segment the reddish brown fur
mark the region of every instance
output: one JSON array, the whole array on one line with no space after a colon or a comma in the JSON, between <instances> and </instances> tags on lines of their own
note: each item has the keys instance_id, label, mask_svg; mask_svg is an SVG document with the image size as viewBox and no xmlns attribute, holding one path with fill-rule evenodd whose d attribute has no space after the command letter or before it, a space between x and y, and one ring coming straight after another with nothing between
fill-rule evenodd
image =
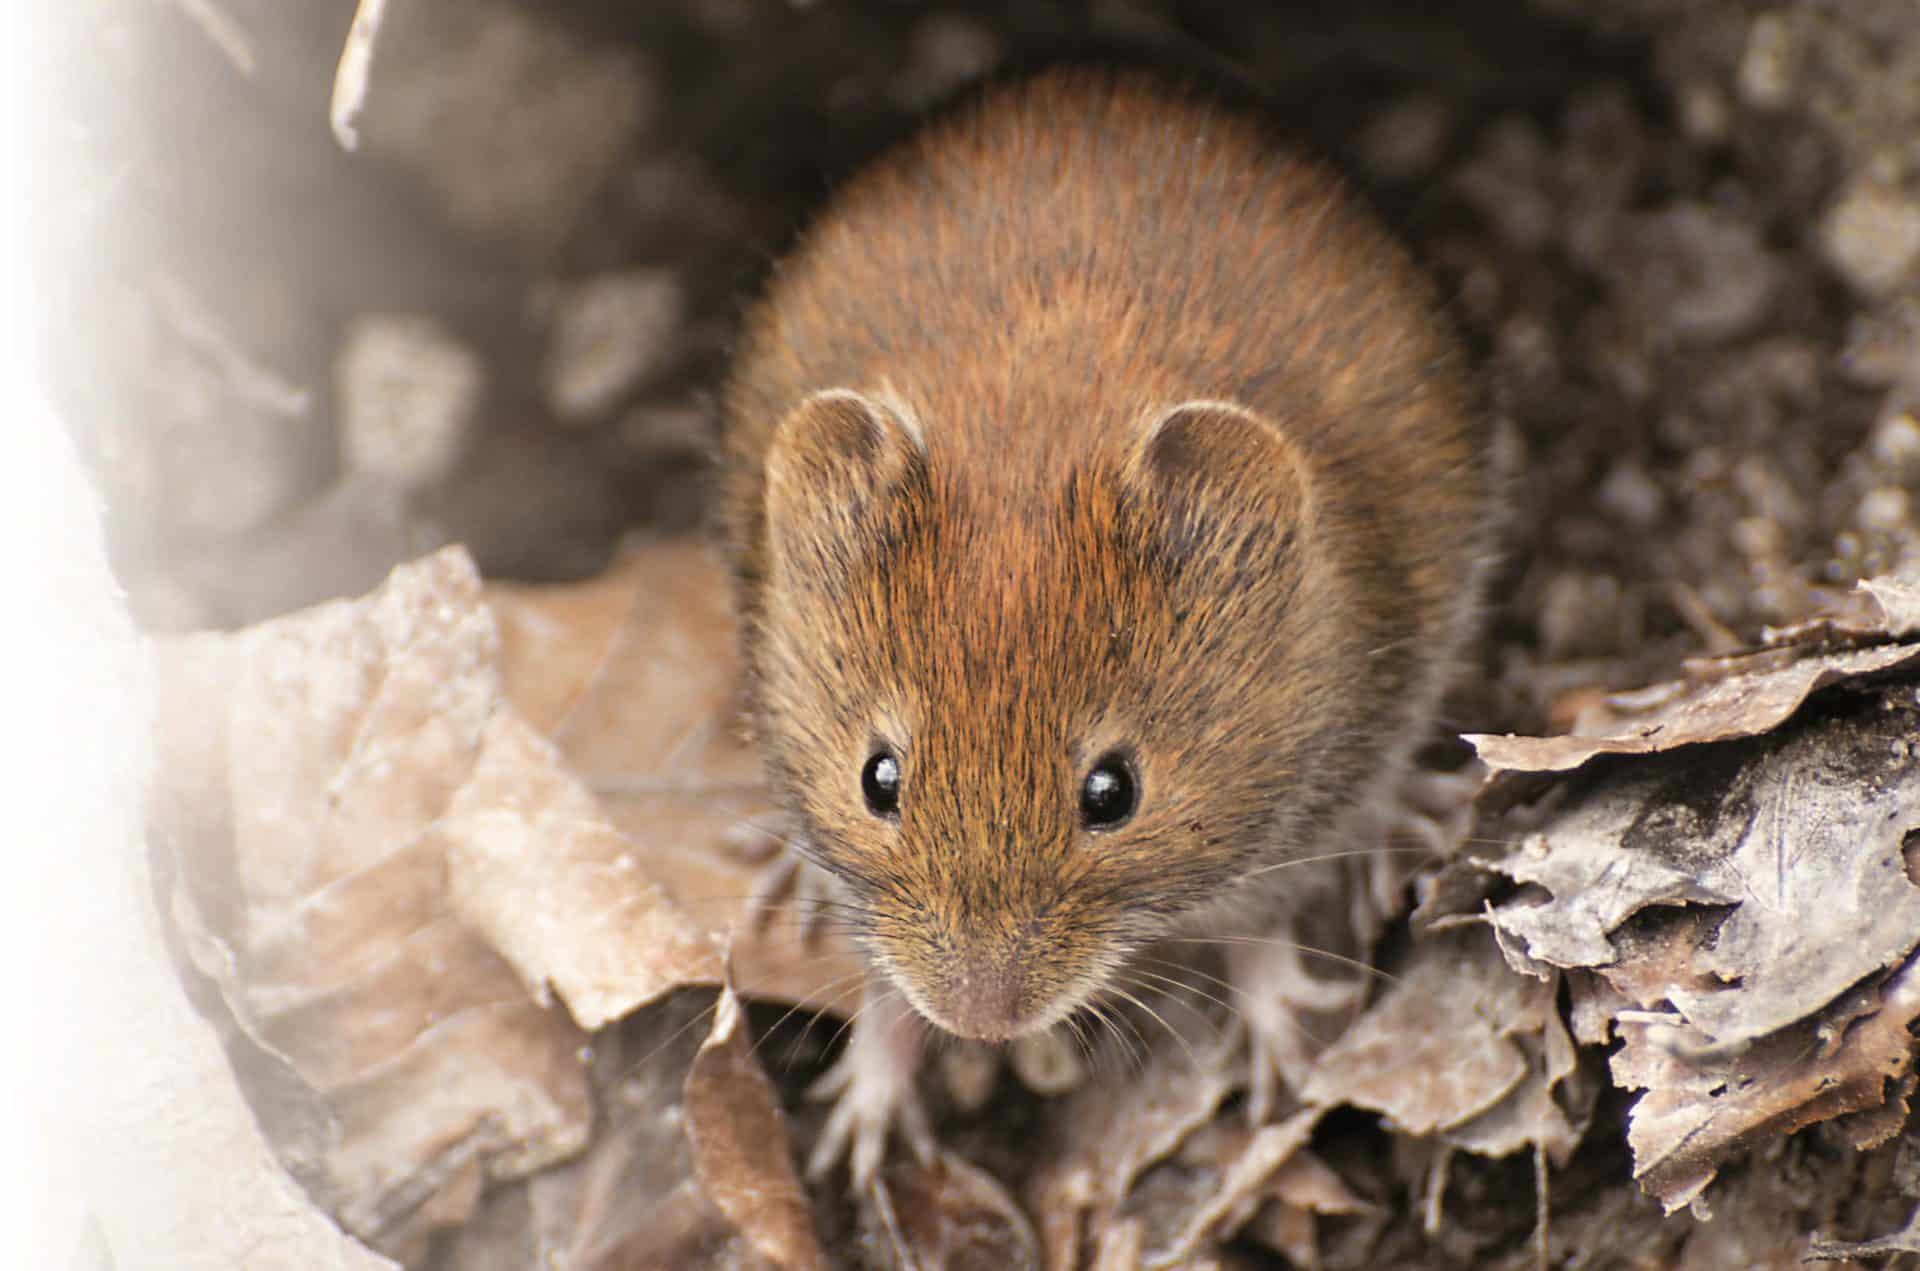
<instances>
[{"instance_id":1,"label":"reddish brown fur","mask_svg":"<svg viewBox=\"0 0 1920 1271\"><path fill-rule=\"evenodd\" d=\"M748 323L728 394L727 508L761 737L776 788L804 826L810 856L841 879L864 917L866 947L922 1011L950 1027L990 1037L1038 1027L1081 1003L1125 954L1170 929L1216 918L1239 876L1313 850L1417 742L1470 623L1490 504L1486 430L1429 289L1405 255L1322 171L1275 149L1259 122L1140 73L1068 70L992 90L854 179L780 270ZM1143 791L1133 820L1103 833L1081 828L1076 790L1089 764L1116 746L1135 756ZM876 741L897 749L905 775L898 823L868 813L859 772Z\"/></svg>"}]
</instances>

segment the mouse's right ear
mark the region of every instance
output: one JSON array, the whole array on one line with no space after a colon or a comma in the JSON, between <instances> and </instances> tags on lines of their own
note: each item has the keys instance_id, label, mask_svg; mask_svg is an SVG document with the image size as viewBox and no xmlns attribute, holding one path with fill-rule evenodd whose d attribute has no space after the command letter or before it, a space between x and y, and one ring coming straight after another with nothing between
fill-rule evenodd
<instances>
[{"instance_id":1,"label":"mouse's right ear","mask_svg":"<svg viewBox=\"0 0 1920 1271\"><path fill-rule=\"evenodd\" d=\"M795 407L778 424L765 460L765 502L768 544L773 558L791 568L828 578L853 566L862 557L887 498L924 458L914 419L904 406L885 403L849 389L814 392Z\"/></svg>"}]
</instances>

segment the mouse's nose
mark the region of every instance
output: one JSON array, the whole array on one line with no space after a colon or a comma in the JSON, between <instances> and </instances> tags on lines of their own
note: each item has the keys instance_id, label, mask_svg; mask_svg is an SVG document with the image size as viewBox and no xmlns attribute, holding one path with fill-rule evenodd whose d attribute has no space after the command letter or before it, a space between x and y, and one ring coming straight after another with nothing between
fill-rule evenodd
<instances>
[{"instance_id":1,"label":"mouse's nose","mask_svg":"<svg viewBox=\"0 0 1920 1271\"><path fill-rule=\"evenodd\" d=\"M957 958L931 988L927 1012L936 1024L960 1036L1002 1042L1022 1033L1033 1012L1024 1002L1027 977L1016 957L963 957Z\"/></svg>"}]
</instances>

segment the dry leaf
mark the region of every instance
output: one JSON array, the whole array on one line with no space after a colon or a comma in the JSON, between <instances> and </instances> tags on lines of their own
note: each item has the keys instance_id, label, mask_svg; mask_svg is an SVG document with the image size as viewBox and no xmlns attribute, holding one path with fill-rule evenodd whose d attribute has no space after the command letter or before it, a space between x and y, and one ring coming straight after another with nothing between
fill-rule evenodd
<instances>
[{"instance_id":1,"label":"dry leaf","mask_svg":"<svg viewBox=\"0 0 1920 1271\"><path fill-rule=\"evenodd\" d=\"M1059 1146L1055 1155L1039 1168L1027 1186L1028 1206L1041 1218L1046 1267L1064 1271L1080 1267L1089 1240L1098 1251L1097 1266L1122 1255L1111 1251L1136 1238L1120 1232L1121 1216L1134 1185L1146 1170L1175 1152L1186 1137L1207 1121L1242 1079L1237 1037L1228 1033L1189 1051L1160 1037L1140 1071L1123 1083L1089 1082L1069 1097L1054 1124L1052 1139Z\"/></svg>"},{"instance_id":2,"label":"dry leaf","mask_svg":"<svg viewBox=\"0 0 1920 1271\"><path fill-rule=\"evenodd\" d=\"M579 992L589 1018L666 991L681 977L717 979L718 962L639 873L619 869L620 845L584 794L501 700L496 629L466 555L454 549L398 569L382 589L360 601L329 604L230 635L200 635L157 650L162 699L156 734L162 755L154 825L179 858L175 911L197 966L215 982L243 1032L295 1074L309 1101L294 1119L323 1127L317 1135L282 1118L280 1148L311 1160L313 1187L350 1228L394 1250L417 1254L428 1229L461 1218L486 1180L532 1171L582 1149L590 1126L580 1028L527 993L525 982ZM617 912L638 931L601 920Z\"/></svg>"},{"instance_id":3,"label":"dry leaf","mask_svg":"<svg viewBox=\"0 0 1920 1271\"><path fill-rule=\"evenodd\" d=\"M1716 1046L1758 1038L1810 1015L1856 982L1901 960L1920 942L1920 890L1908 878L1902 847L1906 833L1920 824L1920 755L1910 743L1920 735L1920 713L1910 689L1856 706L1841 720L1791 729L1690 754L1684 764L1645 761L1616 768L1594 782L1537 834L1490 867L1549 894L1519 898L1496 909L1492 921L1533 959L1563 968L1608 966L1618 959L1609 937L1630 916L1649 907L1690 904L1732 907L1663 994Z\"/></svg>"},{"instance_id":4,"label":"dry leaf","mask_svg":"<svg viewBox=\"0 0 1920 1271\"><path fill-rule=\"evenodd\" d=\"M1039 1266L1039 1241L1028 1218L998 1180L950 1152L940 1152L933 1167L923 1167L905 1153L890 1162L861 1210L869 1245L890 1250L894 1265L901 1268L1030 1268Z\"/></svg>"},{"instance_id":5,"label":"dry leaf","mask_svg":"<svg viewBox=\"0 0 1920 1271\"><path fill-rule=\"evenodd\" d=\"M1770 648L1790 645L1833 646L1902 639L1920 633L1920 569L1862 580L1841 601L1835 611L1789 627L1766 629L1764 644Z\"/></svg>"},{"instance_id":6,"label":"dry leaf","mask_svg":"<svg viewBox=\"0 0 1920 1271\"><path fill-rule=\"evenodd\" d=\"M814 1228L811 1207L796 1173L786 1123L772 1089L751 1050L739 1001L730 989L722 989L711 1033L695 1057L685 1083L686 1122L701 1186L712 1201L759 1254L786 1271L810 1271L828 1265Z\"/></svg>"},{"instance_id":7,"label":"dry leaf","mask_svg":"<svg viewBox=\"0 0 1920 1271\"><path fill-rule=\"evenodd\" d=\"M1307 1108L1278 1123L1267 1125L1244 1136L1236 1151L1217 1165L1209 1195L1186 1215L1180 1231L1168 1245L1147 1254L1146 1266L1165 1268L1187 1266L1210 1245L1230 1238L1246 1224L1270 1193L1277 1172L1304 1147L1324 1112L1320 1108Z\"/></svg>"},{"instance_id":8,"label":"dry leaf","mask_svg":"<svg viewBox=\"0 0 1920 1271\"><path fill-rule=\"evenodd\" d=\"M583 1271L710 1266L757 1268L775 1265L717 1204L701 1176L691 1124L696 1095L687 1077L705 1055L722 1059L707 1070L706 1093L725 1100L743 1093L734 1078L754 1080L727 1057L739 1047L739 1028L720 1017L718 994L692 989L649 1007L598 1034L593 1047L593 1082L602 1114L593 1143L583 1155L515 1184L493 1188L476 1217L458 1232L443 1271L491 1271L500 1267L563 1266ZM720 1119L738 1118L740 1131L751 1133L760 1098L749 1093L737 1109L720 1109ZM772 1120L760 1128L770 1149L785 1150L785 1132ZM805 1232L794 1230L795 1248L804 1252ZM721 1166L736 1182L746 1182L743 1174ZM723 1125L717 1133L723 1142L730 1131ZM702 1131L711 1144L714 1126Z\"/></svg>"},{"instance_id":9,"label":"dry leaf","mask_svg":"<svg viewBox=\"0 0 1920 1271\"><path fill-rule=\"evenodd\" d=\"M510 962L533 994L544 1002L546 985L554 986L581 1027L596 1028L675 988L720 980L719 951L638 868L632 845L605 819L584 787L563 770L554 748L511 712L501 710L489 722L475 768L432 831L447 855L450 896L456 912Z\"/></svg>"},{"instance_id":10,"label":"dry leaf","mask_svg":"<svg viewBox=\"0 0 1920 1271\"><path fill-rule=\"evenodd\" d=\"M1842 1004L1839 1013L1859 1016L1829 1031L1813 1023L1781 1031L1731 1055L1708 1049L1707 1038L1676 1015L1621 1018L1615 1024L1628 1044L1613 1058L1614 1079L1623 1087L1648 1091L1634 1106L1628 1140L1634 1152L1636 1177L1670 1212L1700 1196L1723 1162L1738 1153L1821 1120L1883 1106L1911 1069L1913 1044L1908 1029L1920 1016L1920 963L1909 963L1883 985L1870 1005Z\"/></svg>"},{"instance_id":11,"label":"dry leaf","mask_svg":"<svg viewBox=\"0 0 1920 1271\"><path fill-rule=\"evenodd\" d=\"M500 623L506 696L558 747L569 769L585 781L631 845L636 872L662 886L683 912L718 940L730 940L735 985L744 997L846 1011L857 999L831 990L857 983L864 964L830 927L809 945L795 915L778 913L759 931L746 930L740 920L761 870L778 846L757 754L748 742L741 717L739 663L729 583L720 559L701 543L631 540L602 578L568 587L491 584L486 596Z\"/></svg>"},{"instance_id":12,"label":"dry leaf","mask_svg":"<svg viewBox=\"0 0 1920 1271\"><path fill-rule=\"evenodd\" d=\"M1646 710L1615 710L1583 730L1590 735L1545 737L1475 734L1465 735L1483 761L1496 770L1519 772L1565 772L1578 768L1596 756L1653 754L1686 745L1758 735L1783 723L1817 690L1837 683L1920 664L1920 644L1899 644L1794 660L1785 665L1753 670L1731 670L1736 660L1726 660L1726 674L1702 685L1674 684L1646 691ZM1753 655L1761 662L1777 661L1771 654Z\"/></svg>"},{"instance_id":13,"label":"dry leaf","mask_svg":"<svg viewBox=\"0 0 1920 1271\"><path fill-rule=\"evenodd\" d=\"M1825 699L1818 714L1797 717L1767 733L1593 769L1547 801L1536 830L1486 868L1527 886L1488 915L1516 966L1571 968L1574 1019L1583 1038L1624 1038L1611 1063L1617 1085L1646 1091L1631 1111L1630 1139L1641 1184L1670 1210L1697 1200L1727 1158L1817 1121L1844 1116L1841 1131L1861 1146L1882 1141L1902 1124L1911 1088L1907 970L1887 983L1884 1001L1863 988L1909 960L1920 943L1920 891L1909 874L1908 847L1920 822L1920 699L1908 682L1882 681L1879 690Z\"/></svg>"},{"instance_id":14,"label":"dry leaf","mask_svg":"<svg viewBox=\"0 0 1920 1271\"><path fill-rule=\"evenodd\" d=\"M1887 634L1897 638L1920 632L1920 573L1909 572L1905 574L1868 579L1860 583L1860 589L1872 598L1878 610L1878 623Z\"/></svg>"},{"instance_id":15,"label":"dry leaf","mask_svg":"<svg viewBox=\"0 0 1920 1271\"><path fill-rule=\"evenodd\" d=\"M1902 1229L1885 1236L1863 1241L1810 1240L1806 1255L1807 1260L1839 1261L1864 1258L1894 1253L1920 1253L1920 1208L1917 1208Z\"/></svg>"},{"instance_id":16,"label":"dry leaf","mask_svg":"<svg viewBox=\"0 0 1920 1271\"><path fill-rule=\"evenodd\" d=\"M1920 576L1894 575L1861 582L1838 611L1791 628L1770 632L1766 648L1687 663L1689 679L1615 695L1582 712L1574 736L1467 735L1480 757L1495 770L1518 772L1568 772L1603 754L1651 754L1690 744L1728 740L1767 732L1786 721L1813 693L1829 685L1908 667L1920 659L1920 643L1898 642L1920 630Z\"/></svg>"},{"instance_id":17,"label":"dry leaf","mask_svg":"<svg viewBox=\"0 0 1920 1271\"><path fill-rule=\"evenodd\" d=\"M1394 984L1320 1059L1301 1097L1318 1106L1353 1105L1379 1111L1404 1132L1420 1136L1462 1131L1523 1089L1530 1075L1540 1073L1550 1086L1572 1069L1564 1059L1548 1067L1539 1057L1550 1018L1558 1029L1553 984L1509 970L1487 932L1473 928L1437 934L1421 942ZM1531 1141L1529 1117L1522 1115L1522 1136L1509 1149Z\"/></svg>"}]
</instances>

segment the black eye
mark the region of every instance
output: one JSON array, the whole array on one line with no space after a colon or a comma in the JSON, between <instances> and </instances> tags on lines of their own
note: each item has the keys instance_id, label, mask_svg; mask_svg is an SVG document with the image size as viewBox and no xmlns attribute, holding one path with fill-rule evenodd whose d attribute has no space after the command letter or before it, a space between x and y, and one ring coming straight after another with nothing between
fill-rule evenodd
<instances>
[{"instance_id":1,"label":"black eye","mask_svg":"<svg viewBox=\"0 0 1920 1271\"><path fill-rule=\"evenodd\" d=\"M891 752L882 749L871 756L862 770L861 785L868 808L875 816L892 816L897 814L899 802L901 775L898 761Z\"/></svg>"},{"instance_id":2,"label":"black eye","mask_svg":"<svg viewBox=\"0 0 1920 1271\"><path fill-rule=\"evenodd\" d=\"M1083 824L1089 829L1110 829L1126 821L1134 811L1138 800L1138 786L1132 767L1122 755L1109 755L1102 758L1085 777L1080 792L1080 811Z\"/></svg>"}]
</instances>

